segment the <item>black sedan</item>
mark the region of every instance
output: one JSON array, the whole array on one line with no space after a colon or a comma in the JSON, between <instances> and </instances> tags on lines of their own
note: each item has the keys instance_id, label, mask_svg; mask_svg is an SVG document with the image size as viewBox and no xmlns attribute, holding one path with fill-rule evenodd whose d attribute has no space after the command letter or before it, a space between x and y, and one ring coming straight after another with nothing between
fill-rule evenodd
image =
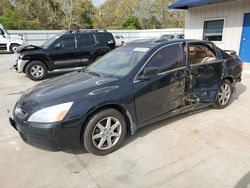
<instances>
[{"instance_id":1,"label":"black sedan","mask_svg":"<svg viewBox=\"0 0 250 188\"><path fill-rule=\"evenodd\" d=\"M132 43L112 51L82 71L70 73L39 84L26 91L17 102L14 108L13 115L10 119L11 125L17 130L24 141L37 147L53 150L61 150L68 148L85 147L87 151L97 155L103 155L108 154L118 149L124 141L127 132L133 135L138 128L176 115L210 106L217 108L223 108L230 104L234 85L241 80L242 68L242 63L234 52L226 52L220 49L210 42L191 40L179 40L166 42L148 41Z\"/></svg>"}]
</instances>

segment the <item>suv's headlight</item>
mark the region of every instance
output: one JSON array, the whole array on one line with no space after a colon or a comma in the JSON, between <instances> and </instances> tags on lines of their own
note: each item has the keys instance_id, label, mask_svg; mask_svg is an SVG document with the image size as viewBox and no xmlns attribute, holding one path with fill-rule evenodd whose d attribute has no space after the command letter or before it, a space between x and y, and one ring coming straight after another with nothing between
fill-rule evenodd
<instances>
[{"instance_id":1,"label":"suv's headlight","mask_svg":"<svg viewBox=\"0 0 250 188\"><path fill-rule=\"evenodd\" d=\"M40 110L34 113L29 117L28 121L31 122L49 123L56 122L63 120L63 119L71 107L73 103L74 102L67 102L69 103L65 103L53 106L48 107Z\"/></svg>"}]
</instances>

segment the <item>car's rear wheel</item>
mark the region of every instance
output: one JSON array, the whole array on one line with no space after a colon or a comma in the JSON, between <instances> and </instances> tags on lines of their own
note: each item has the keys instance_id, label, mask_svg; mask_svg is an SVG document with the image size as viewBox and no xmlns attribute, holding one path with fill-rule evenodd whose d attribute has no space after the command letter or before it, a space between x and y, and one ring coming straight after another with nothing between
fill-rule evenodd
<instances>
[{"instance_id":1,"label":"car's rear wheel","mask_svg":"<svg viewBox=\"0 0 250 188\"><path fill-rule=\"evenodd\" d=\"M87 123L85 130L83 134L83 140L85 148L87 151L96 155L105 155L110 153L116 150L120 147L124 140L126 135L127 125L126 127L126 122L122 114L118 111L114 109L104 109L106 110L99 111L92 116L91 117Z\"/></svg>"},{"instance_id":2,"label":"car's rear wheel","mask_svg":"<svg viewBox=\"0 0 250 188\"><path fill-rule=\"evenodd\" d=\"M228 106L230 103L232 96L233 91L233 87L230 81L226 79L224 80L223 80L219 91L216 99L213 104L213 107L218 109L222 109Z\"/></svg>"},{"instance_id":3,"label":"car's rear wheel","mask_svg":"<svg viewBox=\"0 0 250 188\"><path fill-rule=\"evenodd\" d=\"M39 61L33 61L29 63L28 64L25 69L25 72L28 77L32 80L36 81L44 79L47 74L47 67L43 62Z\"/></svg>"}]
</instances>

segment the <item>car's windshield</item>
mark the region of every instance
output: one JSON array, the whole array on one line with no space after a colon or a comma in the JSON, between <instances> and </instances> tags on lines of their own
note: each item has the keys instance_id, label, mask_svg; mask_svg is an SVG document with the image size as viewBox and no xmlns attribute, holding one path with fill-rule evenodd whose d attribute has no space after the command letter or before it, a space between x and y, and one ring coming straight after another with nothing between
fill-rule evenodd
<instances>
[{"instance_id":1,"label":"car's windshield","mask_svg":"<svg viewBox=\"0 0 250 188\"><path fill-rule=\"evenodd\" d=\"M41 45L41 47L46 49L50 47L51 45L52 44L61 36L57 35L51 38Z\"/></svg>"},{"instance_id":2,"label":"car's windshield","mask_svg":"<svg viewBox=\"0 0 250 188\"><path fill-rule=\"evenodd\" d=\"M5 33L5 34L9 35L10 34L6 31L8 30L5 30L3 27L2 29Z\"/></svg>"},{"instance_id":3,"label":"car's windshield","mask_svg":"<svg viewBox=\"0 0 250 188\"><path fill-rule=\"evenodd\" d=\"M143 48L128 46L124 46L112 51L101 58L95 62L85 69L85 72L94 73L101 75L104 75L116 77L122 77L128 74L139 62L143 57L145 54L149 49L150 48Z\"/></svg>"}]
</instances>

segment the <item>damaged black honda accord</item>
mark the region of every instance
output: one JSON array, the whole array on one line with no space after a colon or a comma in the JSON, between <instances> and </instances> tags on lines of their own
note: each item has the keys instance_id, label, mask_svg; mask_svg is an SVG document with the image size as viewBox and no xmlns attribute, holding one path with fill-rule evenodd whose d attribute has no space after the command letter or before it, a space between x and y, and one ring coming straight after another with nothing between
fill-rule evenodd
<instances>
[{"instance_id":1,"label":"damaged black honda accord","mask_svg":"<svg viewBox=\"0 0 250 188\"><path fill-rule=\"evenodd\" d=\"M22 139L27 143L37 147L52 150L63 150L67 148L85 147L87 151L97 155L106 155L118 149L125 139L126 133L134 135L138 128L176 115L210 106L221 109L229 105L234 89L234 85L241 80L242 68L242 62L233 51L223 51L210 42L190 40L162 41L164 42L151 41L135 42L112 51L86 68L82 71L70 73L39 84L26 91L17 102L14 108L10 123L19 133Z\"/></svg>"}]
</instances>

